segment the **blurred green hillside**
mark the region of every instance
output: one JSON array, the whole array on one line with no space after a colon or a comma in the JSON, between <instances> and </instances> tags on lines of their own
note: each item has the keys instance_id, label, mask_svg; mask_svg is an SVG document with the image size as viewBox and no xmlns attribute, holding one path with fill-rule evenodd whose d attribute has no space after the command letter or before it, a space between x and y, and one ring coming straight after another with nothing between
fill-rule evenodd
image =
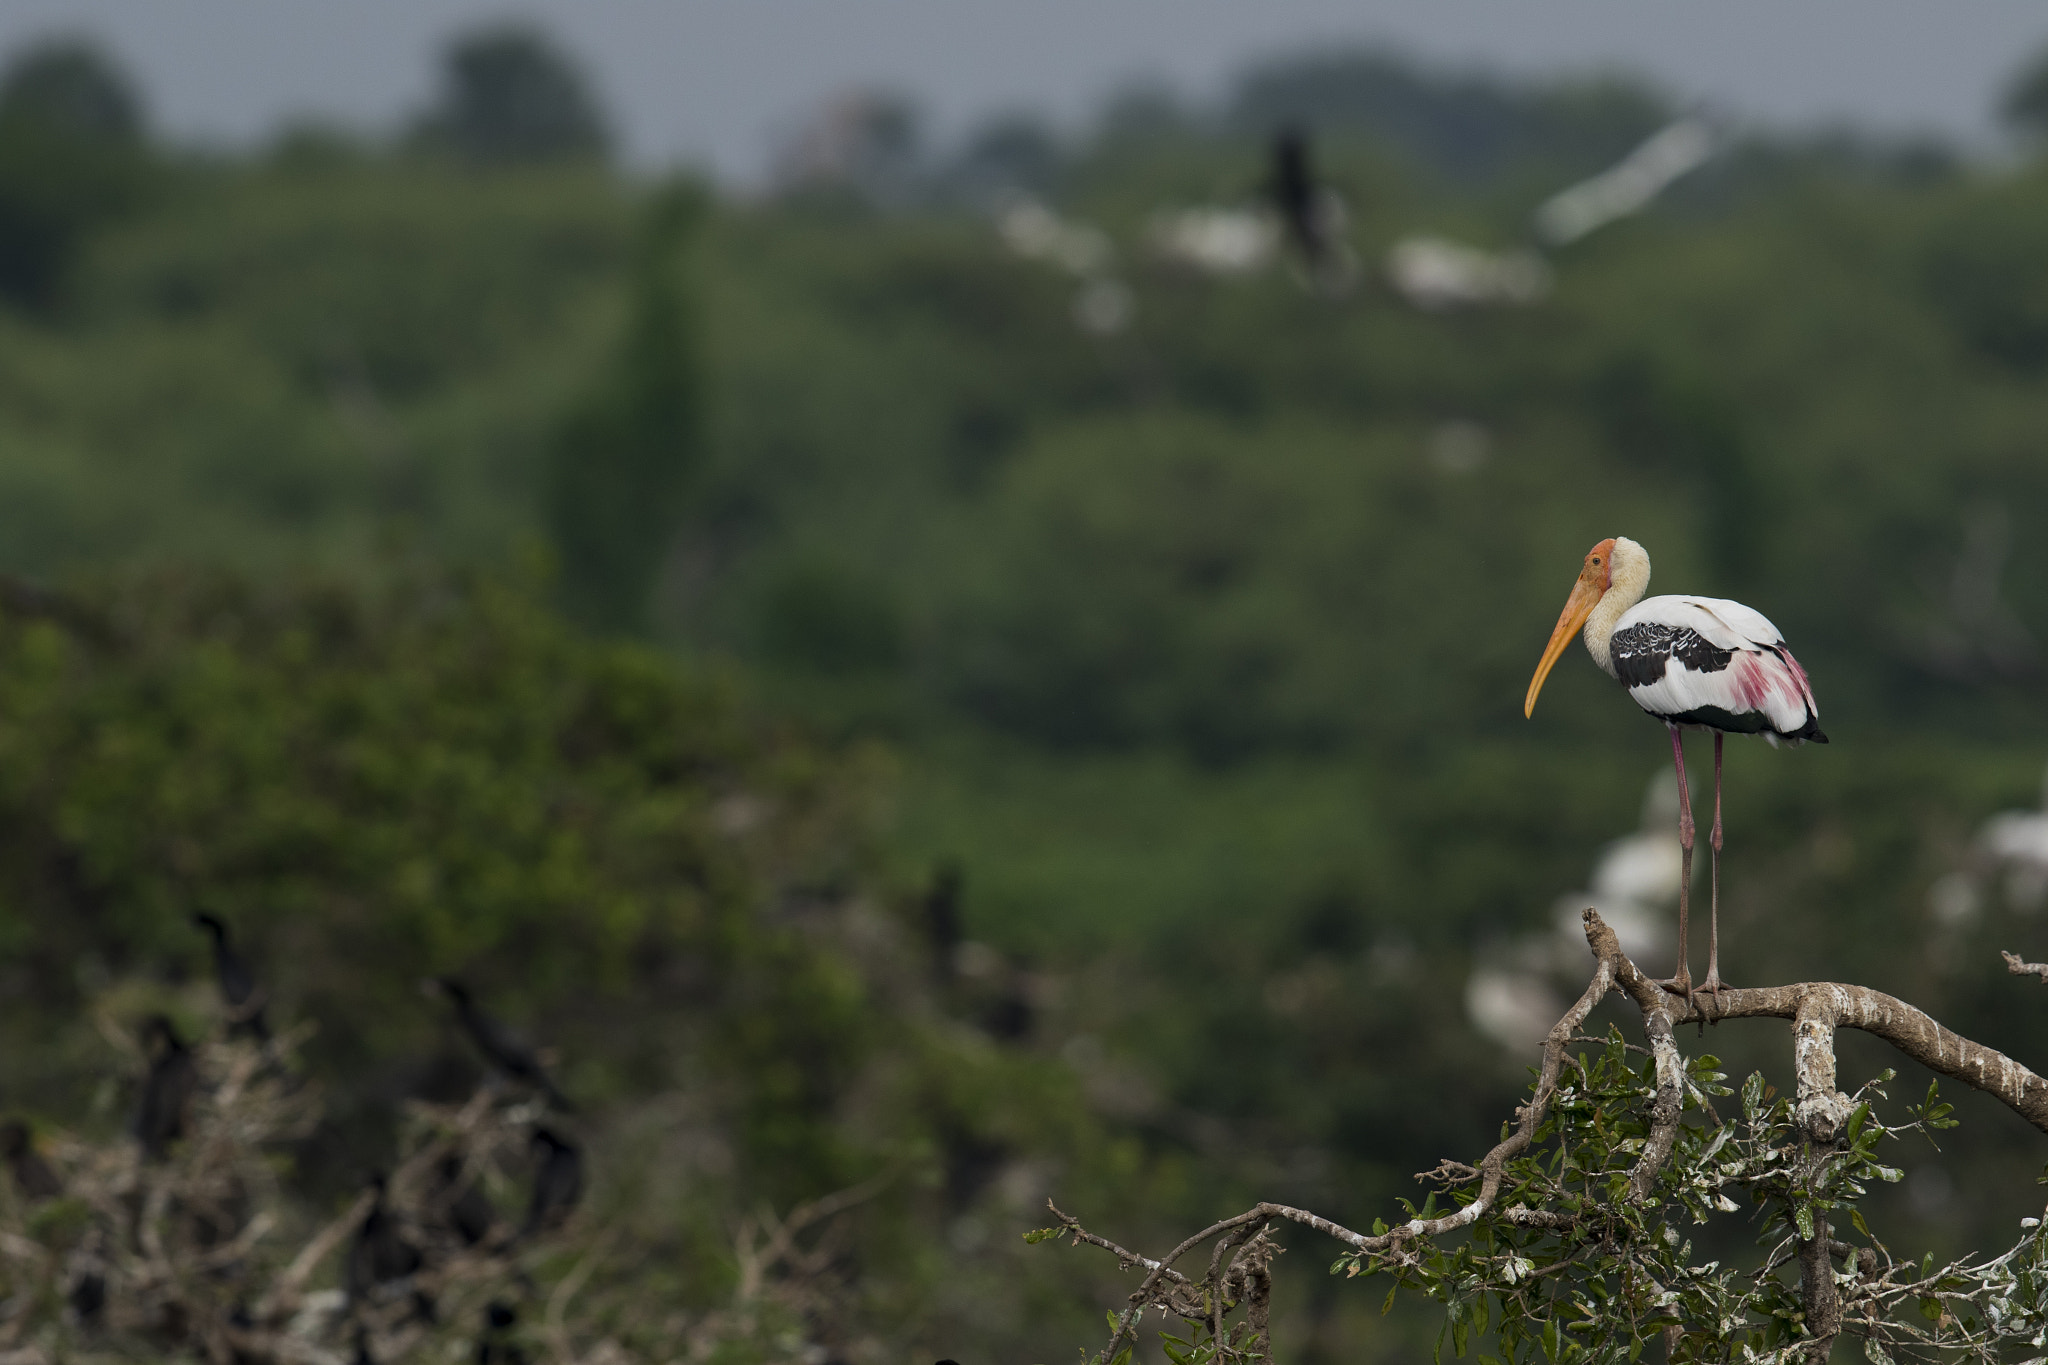
<instances>
[{"instance_id":1,"label":"blurred green hillside","mask_svg":"<svg viewBox=\"0 0 2048 1365\"><path fill-rule=\"evenodd\" d=\"M828 755L890 754L843 878L922 934L919 894L942 863L961 869L965 945L934 929L930 947L1032 985L978 1041L1048 1089L1022 1115L960 1081L958 1109L874 1143L948 1143L968 1204L1002 1165L1054 1159L1081 1189L1116 1183L1084 1153L1153 1174L1160 1220L1260 1194L1366 1222L1441 1155L1469 1153L1505 1114L1522 1066L1467 1022L1461 991L1478 953L1545 923L1606 841L1629 831L1664 742L1581 657L1565 661L1531 723L1517 703L1585 548L1626 533L1653 553L1657 588L1743 597L1783 627L1815 681L1833 745L1789 754L1736 744L1728 758L1727 971L1738 982L1834 977L1898 992L1987 1044L2048 1056L2048 1030L1991 949L2040 950L2002 908L1961 926L1929 915L1929 892L1992 810L2035 803L2048 750L2048 162L1977 167L1927 147L1751 135L1640 215L1554 254L1555 290L1533 306L1418 311L1381 281L1387 248L1414 232L1518 249L1537 202L1624 153L1672 115L1657 92L1613 82L1530 89L1369 56L1267 66L1216 109L1134 95L1077 138L1011 121L951 149L921 149L878 103L860 155L748 196L629 175L608 164L591 100L564 96L527 142L486 137L457 63L440 107L395 144L304 128L247 157L198 156L150 143L139 121L76 124L0 99L0 241L40 243L0 320L0 566L140 621L151 649L73 686L62 649L20 627L0 785L27 847L80 861L129 964L197 955L166 923L165 877L190 878L175 907L231 911L272 954L291 997L329 1009L477 962L584 1047L593 1090L631 1095L641 1057L599 1055L617 1005L579 1014L578 996L652 1000L630 963L675 851L620 846L587 875L542 849L556 826L606 847L591 809L633 825L643 808L540 796L575 766L570 738L481 739L449 771L495 813L424 836L430 795L307 806L282 751L265 750L248 828L208 807L169 872L122 841L187 809L174 776L237 770L234 714L319 682L327 601L401 603L365 631L361 706L407 717L395 753L467 723L447 688L486 687L491 716L566 705L559 678L623 668L623 707L712 675ZM1355 291L1323 298L1286 267L1206 276L1149 244L1160 210L1256 201L1274 127L1305 122L1365 270ZM543 589L607 644L533 623L547 643L508 680L472 658L435 671L441 630L408 601L421 562ZM1074 277L1006 247L991 216L1024 193L1108 234L1131 320L1102 334L1076 325ZM1896 1210L1918 1232L1960 1247L2033 1190L2030 1135L1965 1104L1968 1184ZM32 877L8 890L3 934L53 980L92 946ZM218 859L292 862L296 823L360 822L377 855L237 881ZM1336 1285L1300 1290L1288 1332L1330 1355L1375 1340ZM814 1198L869 1159L801 1133L761 1188ZM274 590L253 672L214 674L221 633ZM598 764L655 764L673 721L639 713ZM227 687L197 729L150 734L188 687ZM520 956L578 915L608 926L570 955ZM877 1053L851 1003L802 1027ZM713 746L741 768L783 752L717 725ZM328 1045L366 1063L398 1040L343 1030ZM543 866L562 872L541 895L507 890Z\"/></svg>"}]
</instances>

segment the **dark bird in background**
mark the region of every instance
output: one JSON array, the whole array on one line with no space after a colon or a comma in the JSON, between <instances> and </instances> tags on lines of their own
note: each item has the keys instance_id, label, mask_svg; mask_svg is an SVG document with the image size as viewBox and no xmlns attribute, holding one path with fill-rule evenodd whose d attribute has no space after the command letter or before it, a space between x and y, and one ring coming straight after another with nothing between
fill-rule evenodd
<instances>
[{"instance_id":1,"label":"dark bird in background","mask_svg":"<svg viewBox=\"0 0 2048 1365\"><path fill-rule=\"evenodd\" d=\"M424 1260L418 1248L404 1236L397 1217L387 1203L387 1177L380 1171L372 1176L370 1185L375 1197L351 1244L344 1269L344 1286L351 1303L366 1302L377 1288L404 1279L420 1271ZM432 1301L419 1302L420 1316L432 1319Z\"/></svg>"},{"instance_id":2,"label":"dark bird in background","mask_svg":"<svg viewBox=\"0 0 2048 1365\"><path fill-rule=\"evenodd\" d=\"M61 1195L63 1190L61 1183L49 1166L34 1148L30 1129L21 1120L11 1119L0 1124L0 1156L9 1166L17 1190L24 1202L32 1205Z\"/></svg>"},{"instance_id":3,"label":"dark bird in background","mask_svg":"<svg viewBox=\"0 0 2048 1365\"><path fill-rule=\"evenodd\" d=\"M451 1152L441 1157L435 1167L436 1187L432 1203L442 1211L448 1225L467 1246L475 1246L486 1239L497 1220L497 1213L481 1182L459 1153Z\"/></svg>"},{"instance_id":4,"label":"dark bird in background","mask_svg":"<svg viewBox=\"0 0 2048 1365\"><path fill-rule=\"evenodd\" d=\"M96 1325L103 1311L106 1300L106 1281L103 1274L90 1270L76 1276L70 1285L66 1296L68 1305L79 1323L86 1326Z\"/></svg>"},{"instance_id":5,"label":"dark bird in background","mask_svg":"<svg viewBox=\"0 0 2048 1365\"><path fill-rule=\"evenodd\" d=\"M246 1304L237 1304L230 1313L224 1335L228 1351L228 1365L272 1365L273 1357L262 1349L263 1334Z\"/></svg>"},{"instance_id":6,"label":"dark bird in background","mask_svg":"<svg viewBox=\"0 0 2048 1365\"><path fill-rule=\"evenodd\" d=\"M485 1308L485 1328L477 1341L474 1356L475 1365L527 1365L528 1355L509 1335L517 1322L517 1311L504 1301L494 1301Z\"/></svg>"},{"instance_id":7,"label":"dark bird in background","mask_svg":"<svg viewBox=\"0 0 2048 1365\"><path fill-rule=\"evenodd\" d=\"M228 1013L231 1035L251 1035L261 1042L267 1042L271 1035L264 1015L265 995L249 964L234 948L230 932L224 922L211 914L199 913L192 916L192 923L210 935L217 984Z\"/></svg>"},{"instance_id":8,"label":"dark bird in background","mask_svg":"<svg viewBox=\"0 0 2048 1365\"><path fill-rule=\"evenodd\" d=\"M1297 127L1285 127L1275 135L1272 146L1269 192L1291 244L1309 261L1320 259L1324 249L1317 207L1318 190L1311 166L1308 140L1304 131Z\"/></svg>"},{"instance_id":9,"label":"dark bird in background","mask_svg":"<svg viewBox=\"0 0 2048 1365\"><path fill-rule=\"evenodd\" d=\"M1297 126L1283 127L1273 139L1267 191L1289 245L1316 286L1326 291L1340 290L1350 282L1351 260L1341 237L1342 206L1329 189L1319 183L1313 168L1308 134Z\"/></svg>"},{"instance_id":10,"label":"dark bird in background","mask_svg":"<svg viewBox=\"0 0 2048 1365\"><path fill-rule=\"evenodd\" d=\"M170 1144L185 1135L190 1104L198 1085L197 1068L190 1048L180 1039L170 1018L156 1013L144 1021L144 1049L150 1062L133 1130L148 1160L160 1160L167 1154Z\"/></svg>"},{"instance_id":11,"label":"dark bird in background","mask_svg":"<svg viewBox=\"0 0 2048 1365\"><path fill-rule=\"evenodd\" d=\"M524 1237L556 1228L568 1217L582 1197L584 1181L584 1166L581 1148L548 1127L538 1127L533 1132L530 1144L538 1163L533 1182L527 1218L520 1235Z\"/></svg>"},{"instance_id":12,"label":"dark bird in background","mask_svg":"<svg viewBox=\"0 0 2048 1365\"><path fill-rule=\"evenodd\" d=\"M558 1109L573 1113L575 1108L552 1083L533 1048L502 1022L480 1008L467 988L454 977L439 977L428 983L452 1003L459 1022L478 1050L493 1068L508 1079L540 1090Z\"/></svg>"},{"instance_id":13,"label":"dark bird in background","mask_svg":"<svg viewBox=\"0 0 2048 1365\"><path fill-rule=\"evenodd\" d=\"M951 978L955 969L955 956L964 936L961 908L964 878L958 863L944 862L935 869L932 882L924 897L923 907L927 940L932 952L937 976L943 981Z\"/></svg>"}]
</instances>

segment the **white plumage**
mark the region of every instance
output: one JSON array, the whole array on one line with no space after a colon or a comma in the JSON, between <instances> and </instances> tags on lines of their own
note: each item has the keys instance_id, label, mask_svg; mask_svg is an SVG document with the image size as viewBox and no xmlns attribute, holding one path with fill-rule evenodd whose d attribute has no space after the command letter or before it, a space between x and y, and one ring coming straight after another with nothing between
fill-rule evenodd
<instances>
[{"instance_id":1,"label":"white plumage","mask_svg":"<svg viewBox=\"0 0 2048 1365\"><path fill-rule=\"evenodd\" d=\"M1524 698L1530 715L1542 685L1574 633L1581 633L1588 652L1601 668L1624 685L1639 708L1668 725L1678 786L1681 858L1679 970L1667 986L1690 997L1693 989L1685 952L1694 826L1685 776L1681 730L1705 729L1714 735L1715 818L1711 838L1715 869L1708 972L1700 988L1718 993L1718 855L1722 844L1720 788L1723 735L1758 734L1771 743L1826 742L1811 684L1774 623L1753 608L1732 600L1684 595L1644 596L1651 575L1648 554L1634 541L1619 537L1602 541L1590 551Z\"/></svg>"},{"instance_id":2,"label":"white plumage","mask_svg":"<svg viewBox=\"0 0 2048 1365\"><path fill-rule=\"evenodd\" d=\"M1785 646L1782 632L1761 612L1729 599L1666 595L1644 599L1620 615L1611 634L1608 671L1628 684L1630 697L1645 711L1664 720L1739 733L1758 733L1775 746L1782 737L1797 742L1818 737L1818 706L1803 669ZM1631 658L1620 658L1629 639L1640 645ZM1736 723L1715 723L1711 711L1725 712Z\"/></svg>"}]
</instances>

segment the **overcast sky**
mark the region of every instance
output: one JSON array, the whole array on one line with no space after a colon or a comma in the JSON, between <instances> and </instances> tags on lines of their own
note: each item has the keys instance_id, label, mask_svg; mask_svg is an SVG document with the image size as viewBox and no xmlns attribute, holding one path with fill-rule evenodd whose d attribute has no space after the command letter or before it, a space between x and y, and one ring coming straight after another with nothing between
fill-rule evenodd
<instances>
[{"instance_id":1,"label":"overcast sky","mask_svg":"<svg viewBox=\"0 0 2048 1365\"><path fill-rule=\"evenodd\" d=\"M817 99L855 85L890 87L915 96L943 136L994 110L1026 108L1072 124L1122 80L1152 76L1195 96L1214 93L1247 60L1324 45L1387 43L1428 59L1530 73L1618 66L1649 74L1679 94L1784 125L1848 122L1884 130L1932 130L1979 142L1989 139L1989 108L2002 81L2048 37L2048 10L2032 0L1256 0L541 0L513 6L461 0L0 0L0 49L58 29L98 34L142 81L157 125L184 139L242 146L298 115L384 129L427 96L436 49L452 30L510 13L537 19L553 30L590 69L636 163L694 162L740 179L756 174L778 139Z\"/></svg>"}]
</instances>

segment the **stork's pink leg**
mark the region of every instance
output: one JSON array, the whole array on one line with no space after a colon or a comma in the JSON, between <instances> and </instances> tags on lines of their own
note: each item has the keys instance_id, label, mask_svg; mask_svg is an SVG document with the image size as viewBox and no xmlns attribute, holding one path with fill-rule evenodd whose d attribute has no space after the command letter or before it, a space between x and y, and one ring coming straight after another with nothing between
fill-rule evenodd
<instances>
[{"instance_id":1,"label":"stork's pink leg","mask_svg":"<svg viewBox=\"0 0 2048 1365\"><path fill-rule=\"evenodd\" d=\"M1718 863L1723 841L1722 831L1721 786L1723 734L1717 730L1714 734L1714 777L1715 797L1714 822L1711 833L1710 950L1709 970L1700 987L1701 991L1713 994L1718 1009L1720 992L1724 985L1718 973Z\"/></svg>"},{"instance_id":2,"label":"stork's pink leg","mask_svg":"<svg viewBox=\"0 0 2048 1365\"><path fill-rule=\"evenodd\" d=\"M1689 790L1685 774L1681 733L1677 725L1669 725L1679 797L1679 829L1682 853L1682 866L1679 913L1678 964L1676 975L1670 980L1660 983L1668 990L1691 999L1692 991L1688 957L1690 871L1695 829L1690 807Z\"/></svg>"}]
</instances>

